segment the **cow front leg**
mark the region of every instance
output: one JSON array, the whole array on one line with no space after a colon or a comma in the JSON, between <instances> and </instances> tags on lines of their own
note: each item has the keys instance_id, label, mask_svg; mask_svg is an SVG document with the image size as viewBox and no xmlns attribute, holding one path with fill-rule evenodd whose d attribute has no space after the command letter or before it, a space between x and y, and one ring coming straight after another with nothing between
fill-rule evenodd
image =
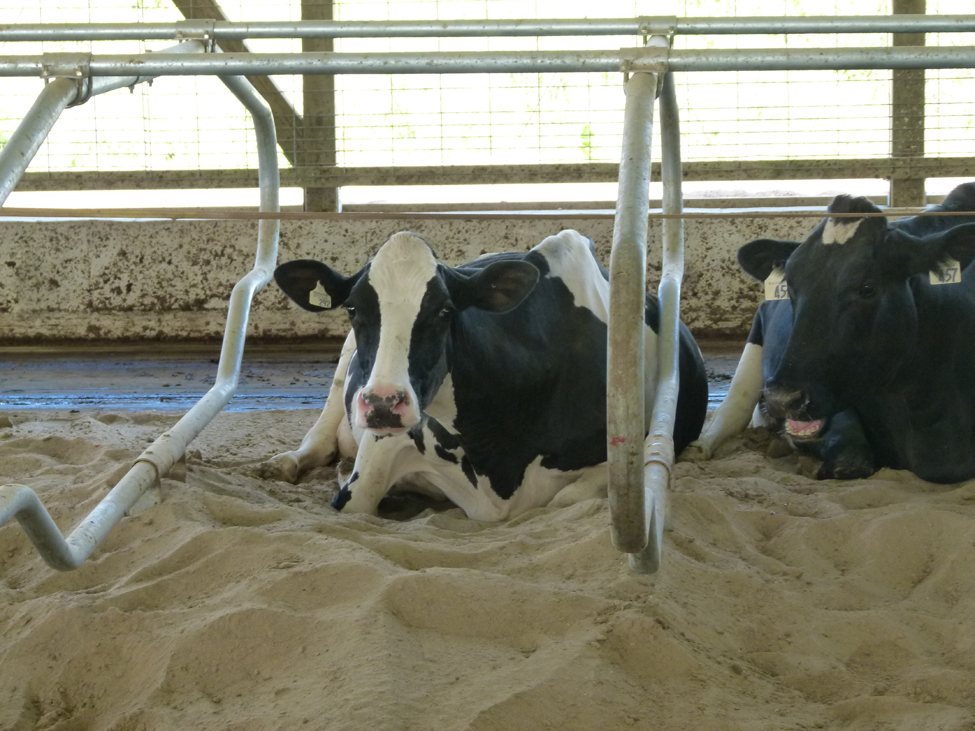
<instances>
[{"instance_id":1,"label":"cow front leg","mask_svg":"<svg viewBox=\"0 0 975 731\"><path fill-rule=\"evenodd\" d=\"M406 461L416 451L412 441L406 434L376 436L370 432L365 432L361 440L351 476L341 486L331 503L332 507L342 512L377 515L379 503L396 481L406 472L410 471Z\"/></svg>"},{"instance_id":2,"label":"cow front leg","mask_svg":"<svg viewBox=\"0 0 975 731\"><path fill-rule=\"evenodd\" d=\"M854 411L848 410L831 417L825 434L814 450L823 463L817 474L817 479L859 479L868 477L876 471L874 455L859 418Z\"/></svg>"},{"instance_id":3,"label":"cow front leg","mask_svg":"<svg viewBox=\"0 0 975 731\"><path fill-rule=\"evenodd\" d=\"M731 382L728 393L704 428L700 437L687 446L679 456L680 461L701 461L711 459L716 449L729 438L741 432L749 423L760 398L764 384L762 370L762 346L749 342L745 347Z\"/></svg>"},{"instance_id":4,"label":"cow front leg","mask_svg":"<svg viewBox=\"0 0 975 731\"><path fill-rule=\"evenodd\" d=\"M260 467L260 477L296 483L301 475L312 469L329 464L336 458L336 454L342 457L352 457L356 456L357 446L350 430L344 404L344 386L350 362L356 348L354 333L350 333L344 343L323 411L316 422L306 434L297 450L281 453L264 462Z\"/></svg>"},{"instance_id":5,"label":"cow front leg","mask_svg":"<svg viewBox=\"0 0 975 731\"><path fill-rule=\"evenodd\" d=\"M552 499L548 505L552 507L566 507L586 500L607 497L608 483L608 469L606 463L588 468L578 479L562 488Z\"/></svg>"}]
</instances>

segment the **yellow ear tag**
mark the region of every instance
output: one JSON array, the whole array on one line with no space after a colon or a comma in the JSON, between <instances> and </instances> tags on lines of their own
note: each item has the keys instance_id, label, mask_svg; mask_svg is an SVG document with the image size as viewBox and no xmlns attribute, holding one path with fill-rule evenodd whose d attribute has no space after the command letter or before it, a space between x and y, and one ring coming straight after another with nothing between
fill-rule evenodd
<instances>
[{"instance_id":1,"label":"yellow ear tag","mask_svg":"<svg viewBox=\"0 0 975 731\"><path fill-rule=\"evenodd\" d=\"M327 309L331 309L331 298L325 290L323 286L319 283L318 287L309 293L309 302L311 305Z\"/></svg>"},{"instance_id":2,"label":"yellow ear tag","mask_svg":"<svg viewBox=\"0 0 975 731\"><path fill-rule=\"evenodd\" d=\"M934 285L957 284L961 282L961 270L959 262L953 259L945 259L943 267L936 271L929 271L929 280L930 284Z\"/></svg>"},{"instance_id":3,"label":"yellow ear tag","mask_svg":"<svg viewBox=\"0 0 975 731\"><path fill-rule=\"evenodd\" d=\"M788 299L788 286L785 280L785 273L783 269L775 268L765 281L765 300L781 300Z\"/></svg>"}]
</instances>

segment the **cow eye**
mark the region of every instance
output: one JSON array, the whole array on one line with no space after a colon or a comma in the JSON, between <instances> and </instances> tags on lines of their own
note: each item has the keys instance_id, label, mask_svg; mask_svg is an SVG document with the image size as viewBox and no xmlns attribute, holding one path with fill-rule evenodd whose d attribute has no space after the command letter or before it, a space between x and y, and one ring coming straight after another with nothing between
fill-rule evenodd
<instances>
[{"instance_id":1,"label":"cow eye","mask_svg":"<svg viewBox=\"0 0 975 731\"><path fill-rule=\"evenodd\" d=\"M860 297L865 299L869 299L874 297L876 293L876 289L873 284L868 282L863 284L860 289L859 293Z\"/></svg>"},{"instance_id":2,"label":"cow eye","mask_svg":"<svg viewBox=\"0 0 975 731\"><path fill-rule=\"evenodd\" d=\"M356 309L355 307L351 305L347 305L345 308L350 318L354 317L356 313Z\"/></svg>"},{"instance_id":3,"label":"cow eye","mask_svg":"<svg viewBox=\"0 0 975 731\"><path fill-rule=\"evenodd\" d=\"M445 319L449 318L455 311L452 307L445 307L439 311L439 317Z\"/></svg>"}]
</instances>

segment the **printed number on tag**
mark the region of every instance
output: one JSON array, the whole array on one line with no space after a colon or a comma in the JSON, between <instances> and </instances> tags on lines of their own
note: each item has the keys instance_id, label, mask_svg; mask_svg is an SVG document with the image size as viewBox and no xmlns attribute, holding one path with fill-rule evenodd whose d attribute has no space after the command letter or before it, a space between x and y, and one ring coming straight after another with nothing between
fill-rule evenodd
<instances>
[{"instance_id":1,"label":"printed number on tag","mask_svg":"<svg viewBox=\"0 0 975 731\"><path fill-rule=\"evenodd\" d=\"M781 300L788 299L788 286L785 277L785 272L781 269L774 269L770 275L765 281L765 300Z\"/></svg>"},{"instance_id":2,"label":"printed number on tag","mask_svg":"<svg viewBox=\"0 0 975 731\"><path fill-rule=\"evenodd\" d=\"M309 302L311 305L328 309L331 308L331 299L327 292L325 291L323 286L319 283L318 287L310 292L309 297Z\"/></svg>"},{"instance_id":3,"label":"printed number on tag","mask_svg":"<svg viewBox=\"0 0 975 731\"><path fill-rule=\"evenodd\" d=\"M944 263L943 267L937 271L933 271L929 272L929 280L932 285L957 284L961 282L961 270L959 262L952 259L947 259Z\"/></svg>"}]
</instances>

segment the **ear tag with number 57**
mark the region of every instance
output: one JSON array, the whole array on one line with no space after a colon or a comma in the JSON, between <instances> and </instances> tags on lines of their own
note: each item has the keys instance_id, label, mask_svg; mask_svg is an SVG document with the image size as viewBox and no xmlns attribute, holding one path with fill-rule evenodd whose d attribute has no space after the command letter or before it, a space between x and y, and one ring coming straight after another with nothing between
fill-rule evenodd
<instances>
[{"instance_id":1,"label":"ear tag with number 57","mask_svg":"<svg viewBox=\"0 0 975 731\"><path fill-rule=\"evenodd\" d=\"M311 305L327 309L331 309L331 299L320 282L317 287L309 293L309 302Z\"/></svg>"},{"instance_id":2,"label":"ear tag with number 57","mask_svg":"<svg viewBox=\"0 0 975 731\"><path fill-rule=\"evenodd\" d=\"M953 259L946 259L938 270L933 270L929 272L929 282L933 285L957 284L961 282L961 270L959 262Z\"/></svg>"},{"instance_id":3,"label":"ear tag with number 57","mask_svg":"<svg viewBox=\"0 0 975 731\"><path fill-rule=\"evenodd\" d=\"M784 270L776 267L765 281L765 300L781 300L788 299L788 286L785 278L785 274Z\"/></svg>"}]
</instances>

